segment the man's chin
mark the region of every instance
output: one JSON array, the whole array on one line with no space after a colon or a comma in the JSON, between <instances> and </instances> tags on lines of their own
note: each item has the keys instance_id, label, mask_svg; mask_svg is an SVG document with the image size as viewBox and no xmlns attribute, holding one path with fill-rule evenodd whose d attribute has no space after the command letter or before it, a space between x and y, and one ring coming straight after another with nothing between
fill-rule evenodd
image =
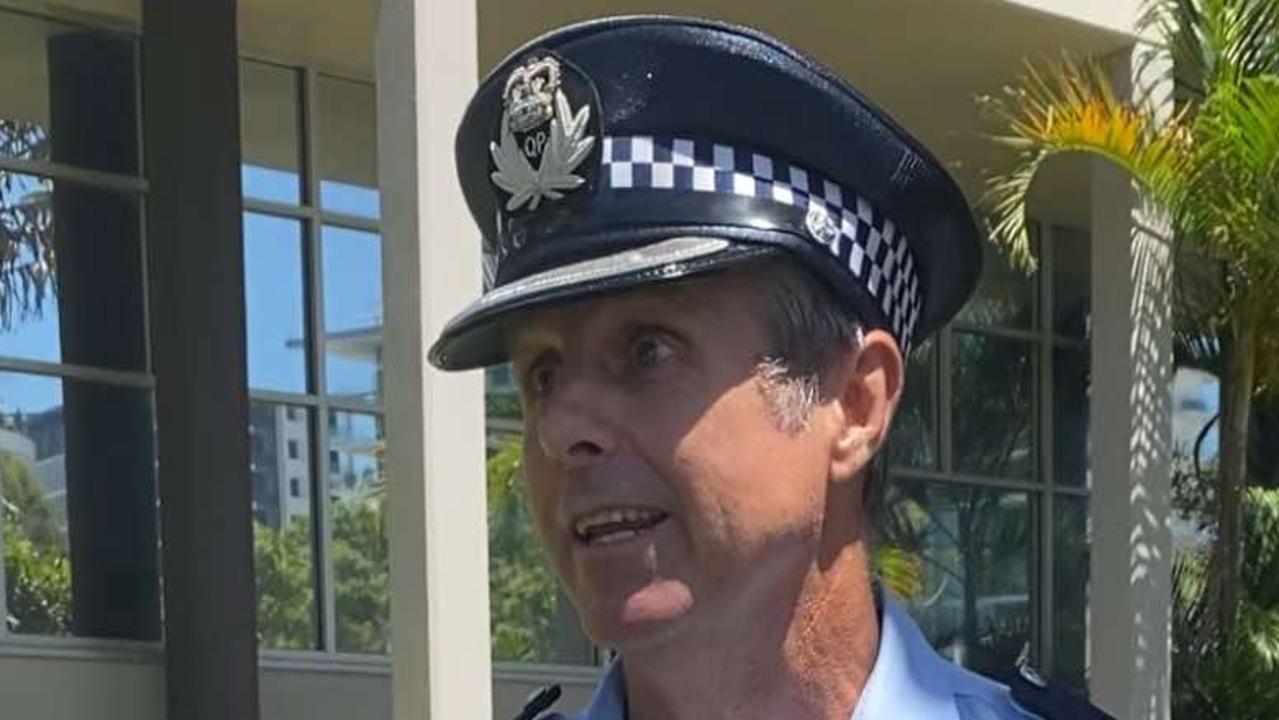
<instances>
[{"instance_id":1,"label":"man's chin","mask_svg":"<svg viewBox=\"0 0 1279 720\"><path fill-rule=\"evenodd\" d=\"M666 643L676 634L692 610L694 605L692 593L684 583L673 580L659 580L639 589L624 597L602 603L584 618L588 633L596 643L621 651Z\"/></svg>"}]
</instances>

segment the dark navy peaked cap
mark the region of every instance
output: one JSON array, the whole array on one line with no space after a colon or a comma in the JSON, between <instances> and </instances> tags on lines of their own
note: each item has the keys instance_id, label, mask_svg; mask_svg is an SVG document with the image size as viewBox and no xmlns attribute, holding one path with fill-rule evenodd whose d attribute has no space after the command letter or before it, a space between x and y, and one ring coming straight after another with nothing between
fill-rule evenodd
<instances>
[{"instance_id":1,"label":"dark navy peaked cap","mask_svg":"<svg viewBox=\"0 0 1279 720\"><path fill-rule=\"evenodd\" d=\"M890 330L904 350L948 320L970 296L980 272L979 235L963 195L938 161L903 129L832 72L762 32L703 20L665 17L625 17L578 24L545 35L510 55L482 82L464 115L456 140L457 169L468 206L484 237L485 295L450 321L430 352L431 362L444 369L472 368L505 360L502 325L515 313L554 302L686 276L768 256L791 257L829 287L868 326Z\"/></svg>"}]
</instances>

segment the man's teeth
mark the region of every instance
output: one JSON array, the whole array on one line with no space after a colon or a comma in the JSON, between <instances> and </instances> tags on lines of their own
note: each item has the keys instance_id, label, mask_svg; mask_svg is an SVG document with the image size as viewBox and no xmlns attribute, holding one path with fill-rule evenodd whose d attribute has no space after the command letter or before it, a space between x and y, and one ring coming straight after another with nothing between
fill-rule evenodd
<instances>
[{"instance_id":1,"label":"man's teeth","mask_svg":"<svg viewBox=\"0 0 1279 720\"><path fill-rule=\"evenodd\" d=\"M640 508L611 508L592 513L577 520L574 524L574 531L579 537L596 542L605 543L617 542L632 537L665 517L665 513L657 510Z\"/></svg>"}]
</instances>

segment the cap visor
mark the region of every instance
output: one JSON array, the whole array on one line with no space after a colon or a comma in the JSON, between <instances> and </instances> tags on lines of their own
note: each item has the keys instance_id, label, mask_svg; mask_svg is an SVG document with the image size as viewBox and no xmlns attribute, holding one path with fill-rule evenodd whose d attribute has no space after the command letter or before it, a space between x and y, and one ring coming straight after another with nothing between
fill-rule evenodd
<instances>
[{"instance_id":1,"label":"cap visor","mask_svg":"<svg viewBox=\"0 0 1279 720\"><path fill-rule=\"evenodd\" d=\"M776 253L776 249L767 245L738 243L723 238L682 236L582 261L525 277L492 290L466 308L449 322L429 352L430 363L443 370L465 370L507 361L504 329L508 321L521 312L556 303L657 282L670 281Z\"/></svg>"}]
</instances>

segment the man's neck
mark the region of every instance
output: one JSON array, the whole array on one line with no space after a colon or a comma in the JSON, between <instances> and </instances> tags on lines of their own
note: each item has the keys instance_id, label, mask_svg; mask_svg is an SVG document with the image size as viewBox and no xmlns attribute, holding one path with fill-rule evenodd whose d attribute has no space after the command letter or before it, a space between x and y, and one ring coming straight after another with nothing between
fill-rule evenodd
<instances>
[{"instance_id":1,"label":"man's neck","mask_svg":"<svg viewBox=\"0 0 1279 720\"><path fill-rule=\"evenodd\" d=\"M623 658L629 720L774 720L779 717L798 720L849 720L874 665L879 643L879 618L875 596L869 580L867 546L857 541L809 568L789 606L754 612L749 616L718 624L709 633L687 638L675 648Z\"/></svg>"}]
</instances>

